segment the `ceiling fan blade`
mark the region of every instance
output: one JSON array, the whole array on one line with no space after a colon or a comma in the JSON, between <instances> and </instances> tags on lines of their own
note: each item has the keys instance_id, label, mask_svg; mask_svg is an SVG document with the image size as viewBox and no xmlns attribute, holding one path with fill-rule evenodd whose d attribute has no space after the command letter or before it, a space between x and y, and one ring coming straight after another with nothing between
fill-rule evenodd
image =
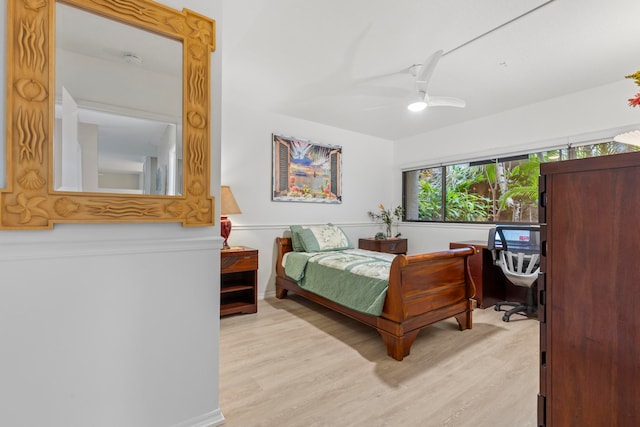
<instances>
[{"instance_id":1,"label":"ceiling fan blade","mask_svg":"<svg viewBox=\"0 0 640 427\"><path fill-rule=\"evenodd\" d=\"M436 66L440 59L443 53L443 50L438 50L429 56L422 65L419 70L416 76L416 82L424 85L425 90L429 82Z\"/></svg>"},{"instance_id":2,"label":"ceiling fan blade","mask_svg":"<svg viewBox=\"0 0 640 427\"><path fill-rule=\"evenodd\" d=\"M435 106L445 106L463 108L466 106L466 101L458 98L453 97L439 96L429 96L426 104L430 107Z\"/></svg>"},{"instance_id":3,"label":"ceiling fan blade","mask_svg":"<svg viewBox=\"0 0 640 427\"><path fill-rule=\"evenodd\" d=\"M402 76L407 75L411 73L411 66L405 68L384 73L361 78L354 80L354 84L365 84L370 82L374 82L380 80L389 80L390 77Z\"/></svg>"},{"instance_id":4,"label":"ceiling fan blade","mask_svg":"<svg viewBox=\"0 0 640 427\"><path fill-rule=\"evenodd\" d=\"M365 112L381 110L392 108L393 108L399 105L398 103L384 103L386 104L371 105L373 106L366 107L361 109L360 111Z\"/></svg>"},{"instance_id":5,"label":"ceiling fan blade","mask_svg":"<svg viewBox=\"0 0 640 427\"><path fill-rule=\"evenodd\" d=\"M396 87L389 86L367 85L360 85L349 90L349 93L356 95L375 97L383 97L394 98L406 96L407 90Z\"/></svg>"}]
</instances>

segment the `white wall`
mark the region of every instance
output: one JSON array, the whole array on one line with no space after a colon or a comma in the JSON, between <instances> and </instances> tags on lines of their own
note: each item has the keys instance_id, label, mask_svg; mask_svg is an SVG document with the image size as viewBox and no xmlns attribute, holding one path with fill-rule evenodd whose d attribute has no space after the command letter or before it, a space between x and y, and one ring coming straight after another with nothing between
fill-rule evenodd
<instances>
[{"instance_id":1,"label":"white wall","mask_svg":"<svg viewBox=\"0 0 640 427\"><path fill-rule=\"evenodd\" d=\"M202 427L222 423L218 388L219 288L219 227L182 227L177 224L60 224L50 231L0 231L0 426L56 426L155 427L161 426ZM212 88L212 193L219 195L220 109L220 51L213 53ZM185 7L217 19L220 25L221 0L157 0L180 10ZM0 81L5 81L4 54L1 54ZM5 22L6 0L0 0L1 19ZM4 184L4 157L0 157L0 175ZM0 30L0 46L5 44L5 32ZM5 103L0 112L0 123L4 123Z\"/></svg>"},{"instance_id":2,"label":"white wall","mask_svg":"<svg viewBox=\"0 0 640 427\"><path fill-rule=\"evenodd\" d=\"M94 192L98 191L98 128L95 124L78 123L78 138L81 149L81 161L82 183L83 191L90 192ZM56 160L53 161L55 165Z\"/></svg>"},{"instance_id":3,"label":"white wall","mask_svg":"<svg viewBox=\"0 0 640 427\"><path fill-rule=\"evenodd\" d=\"M373 225L365 213L381 203L392 207L402 203L402 168L434 165L440 162L466 160L471 158L516 152L579 141L587 135L610 136L612 129L626 129L640 127L639 113L627 105L630 89L628 81L622 80L616 83L531 105L392 143L367 136L237 105L223 97L223 113L222 182L231 186L244 214L230 216L234 225L229 244L250 246L260 250L259 293L261 297L273 295L274 289L275 237L283 234L290 224L333 222L343 227L354 243L361 237L371 236L381 228ZM270 201L272 148L270 141L271 132L343 146L343 205L321 205L301 203L278 203ZM490 225L403 223L399 229L409 240L409 254L447 249L450 241L486 240Z\"/></svg>"},{"instance_id":4,"label":"white wall","mask_svg":"<svg viewBox=\"0 0 640 427\"><path fill-rule=\"evenodd\" d=\"M182 92L179 77L154 72L122 62L107 61L61 49L56 49L57 64L56 71L57 75L56 82L59 87L64 81L64 86L79 104L91 103L116 109L125 107L131 111L138 111L162 117L180 117L182 104L180 101ZM110 78L101 85L95 85L95 76L105 72ZM176 60L181 60L180 56L176 56ZM57 86L56 91L61 91Z\"/></svg>"},{"instance_id":5,"label":"white wall","mask_svg":"<svg viewBox=\"0 0 640 427\"><path fill-rule=\"evenodd\" d=\"M274 292L275 237L281 236L290 224L314 224L331 222L342 227L356 246L358 237L369 237L382 229L371 222L367 214L368 210L375 210L380 203L388 204L392 202L394 190L392 180L393 142L264 111L255 111L226 99L223 92L223 118L221 183L230 186L243 213L229 216L233 224L229 245L247 246L259 249L259 293L261 297ZM289 202L271 202L272 174L272 133L285 135L327 144L342 146L342 174L343 204L333 204Z\"/></svg>"},{"instance_id":6,"label":"white wall","mask_svg":"<svg viewBox=\"0 0 640 427\"><path fill-rule=\"evenodd\" d=\"M546 148L552 145L572 143L592 137L614 136L616 130L640 129L640 111L627 106L627 100L634 92L628 81L622 78L619 82L576 93L438 130L396 142L394 146L395 161L393 170L394 196L397 203L401 200L402 169L436 165L441 162L462 161L477 158L486 158L493 155L530 151L536 148ZM410 251L423 252L446 249L450 241L487 239L489 225L424 224L409 223L401 225L401 231L410 238ZM619 74L624 77L624 70Z\"/></svg>"}]
</instances>

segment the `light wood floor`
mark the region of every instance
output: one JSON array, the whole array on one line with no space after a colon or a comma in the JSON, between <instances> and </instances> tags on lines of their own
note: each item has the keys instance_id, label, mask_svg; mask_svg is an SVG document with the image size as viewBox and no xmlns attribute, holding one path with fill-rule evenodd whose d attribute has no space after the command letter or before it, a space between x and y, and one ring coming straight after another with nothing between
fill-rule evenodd
<instances>
[{"instance_id":1,"label":"light wood floor","mask_svg":"<svg viewBox=\"0 0 640 427\"><path fill-rule=\"evenodd\" d=\"M373 329L291 294L287 300L268 299L260 302L257 314L229 316L221 319L220 346L220 407L226 419L225 427L308 427L321 426L406 427L457 426L480 427L536 427L536 398L538 390L539 325L537 320L527 319L501 322L501 314L492 309L475 309L473 329L460 332L454 319L443 321L421 331L412 347L410 356L399 362L389 357L378 333Z\"/></svg>"}]
</instances>

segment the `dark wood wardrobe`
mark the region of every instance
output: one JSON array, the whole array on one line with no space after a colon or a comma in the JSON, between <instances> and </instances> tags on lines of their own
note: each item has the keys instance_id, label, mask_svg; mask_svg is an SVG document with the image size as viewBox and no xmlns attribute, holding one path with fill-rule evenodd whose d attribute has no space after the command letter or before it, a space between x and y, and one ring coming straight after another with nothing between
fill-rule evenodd
<instances>
[{"instance_id":1,"label":"dark wood wardrobe","mask_svg":"<svg viewBox=\"0 0 640 427\"><path fill-rule=\"evenodd\" d=\"M542 249L541 274L538 283L540 330L540 392L538 398L538 425L549 427L593 426L630 427L640 426L640 152L542 164L540 180L540 213Z\"/></svg>"}]
</instances>

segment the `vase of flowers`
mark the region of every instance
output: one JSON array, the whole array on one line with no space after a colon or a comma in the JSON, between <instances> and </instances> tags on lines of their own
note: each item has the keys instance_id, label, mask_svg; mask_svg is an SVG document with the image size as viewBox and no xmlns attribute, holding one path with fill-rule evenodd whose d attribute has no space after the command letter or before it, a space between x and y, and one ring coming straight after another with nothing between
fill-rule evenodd
<instances>
[{"instance_id":1,"label":"vase of flowers","mask_svg":"<svg viewBox=\"0 0 640 427\"><path fill-rule=\"evenodd\" d=\"M376 212L369 211L368 214L371 219L375 221L380 221L385 225L386 229L386 238L392 237L392 226L395 221L401 219L403 214L403 210L402 206L398 206L393 210L386 208L381 203L378 207L380 211Z\"/></svg>"}]
</instances>

